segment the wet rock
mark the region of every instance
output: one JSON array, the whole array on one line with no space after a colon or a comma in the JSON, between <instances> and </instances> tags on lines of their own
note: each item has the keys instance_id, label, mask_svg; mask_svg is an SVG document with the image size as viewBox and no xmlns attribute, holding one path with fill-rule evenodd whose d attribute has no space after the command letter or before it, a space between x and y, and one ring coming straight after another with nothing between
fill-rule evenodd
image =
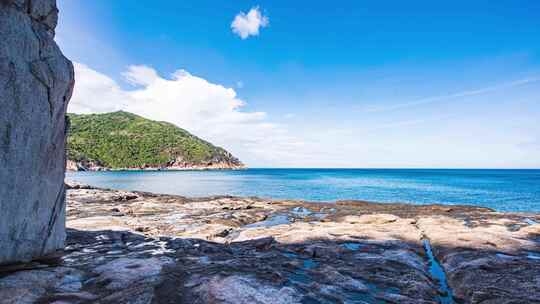
<instances>
[{"instance_id":1,"label":"wet rock","mask_svg":"<svg viewBox=\"0 0 540 304\"><path fill-rule=\"evenodd\" d=\"M303 218L309 216L313 214L313 212L307 208L300 206L292 209L292 213L294 216Z\"/></svg>"}]
</instances>

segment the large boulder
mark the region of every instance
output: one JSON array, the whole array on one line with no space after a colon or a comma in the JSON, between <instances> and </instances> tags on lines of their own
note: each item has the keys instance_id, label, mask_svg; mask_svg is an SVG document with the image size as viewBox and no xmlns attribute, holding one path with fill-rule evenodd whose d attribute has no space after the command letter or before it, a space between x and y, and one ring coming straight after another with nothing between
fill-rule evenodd
<instances>
[{"instance_id":1,"label":"large boulder","mask_svg":"<svg viewBox=\"0 0 540 304\"><path fill-rule=\"evenodd\" d=\"M54 31L57 23L58 13L55 0L0 0L0 200L0 264L23 262L49 254L64 247L65 237L65 195L64 180L66 160L65 145L67 122L65 117L67 105L72 93L74 82L74 73L72 63L64 57L54 40Z\"/></svg>"}]
</instances>

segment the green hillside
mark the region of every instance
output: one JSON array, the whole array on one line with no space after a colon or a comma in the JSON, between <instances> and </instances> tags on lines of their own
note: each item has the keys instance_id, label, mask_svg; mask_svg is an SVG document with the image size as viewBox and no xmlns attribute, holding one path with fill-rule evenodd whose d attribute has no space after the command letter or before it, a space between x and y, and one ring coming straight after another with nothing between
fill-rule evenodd
<instances>
[{"instance_id":1,"label":"green hillside","mask_svg":"<svg viewBox=\"0 0 540 304\"><path fill-rule=\"evenodd\" d=\"M220 164L224 166L242 166L241 162L226 151L209 143L170 123L153 121L131 113L120 111L111 113L82 115L68 114L70 125L67 142L68 150L68 159L80 163L92 162L104 167L115 169L116 168L157 167L172 166L215 166Z\"/></svg>"}]
</instances>

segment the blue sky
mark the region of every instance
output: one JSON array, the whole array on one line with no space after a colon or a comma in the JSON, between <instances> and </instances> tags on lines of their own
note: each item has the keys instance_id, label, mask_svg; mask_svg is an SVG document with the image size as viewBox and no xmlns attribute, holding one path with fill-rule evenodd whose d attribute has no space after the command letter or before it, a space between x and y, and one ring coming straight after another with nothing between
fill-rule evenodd
<instances>
[{"instance_id":1,"label":"blue sky","mask_svg":"<svg viewBox=\"0 0 540 304\"><path fill-rule=\"evenodd\" d=\"M442 3L430 1L342 1L330 4L325 1L186 1L58 0L61 16L57 40L67 56L77 63L78 83L70 110L77 112L101 112L123 108L154 119L168 120L228 149L252 167L425 167L540 168L540 1L457 1ZM236 16L246 17L252 9L268 22L260 27L257 35L242 37L230 27Z\"/></svg>"}]
</instances>

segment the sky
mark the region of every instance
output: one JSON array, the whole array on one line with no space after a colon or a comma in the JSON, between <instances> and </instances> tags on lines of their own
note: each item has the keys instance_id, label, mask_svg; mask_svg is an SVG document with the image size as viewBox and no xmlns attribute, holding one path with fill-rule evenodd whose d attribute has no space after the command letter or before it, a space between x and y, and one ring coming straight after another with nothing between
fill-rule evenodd
<instances>
[{"instance_id":1,"label":"sky","mask_svg":"<svg viewBox=\"0 0 540 304\"><path fill-rule=\"evenodd\" d=\"M60 19L55 39L69 59L75 61L76 87L68 111L78 113L100 113L121 110L129 111L151 119L168 121L228 150L251 167L406 168L540 168L540 1L533 1L357 1L208 1L58 0Z\"/></svg>"}]
</instances>

